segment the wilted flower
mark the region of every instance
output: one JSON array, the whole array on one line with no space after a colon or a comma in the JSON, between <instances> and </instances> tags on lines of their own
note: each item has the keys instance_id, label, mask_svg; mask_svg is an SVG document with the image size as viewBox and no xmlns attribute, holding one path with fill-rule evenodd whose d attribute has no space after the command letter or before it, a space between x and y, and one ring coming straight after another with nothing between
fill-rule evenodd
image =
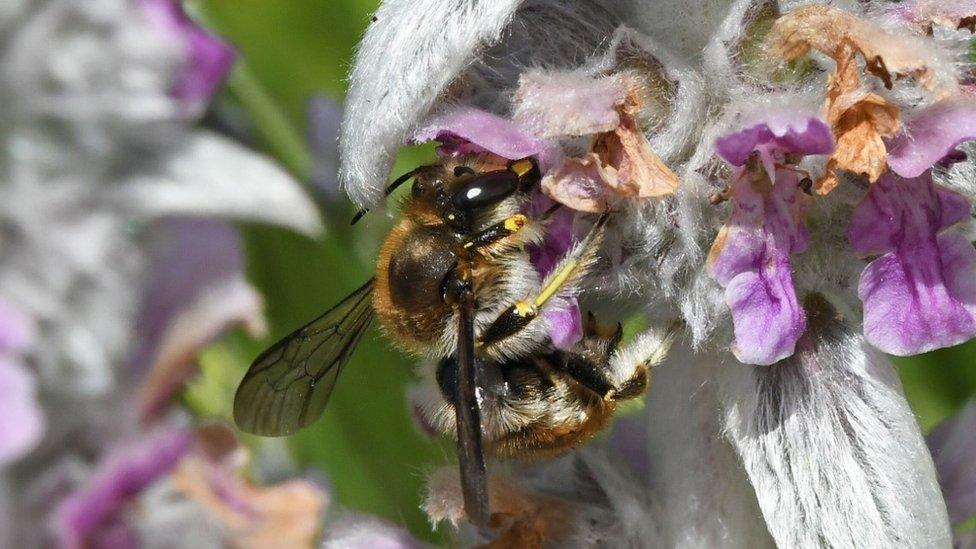
<instances>
[{"instance_id":1,"label":"wilted flower","mask_svg":"<svg viewBox=\"0 0 976 549\"><path fill-rule=\"evenodd\" d=\"M580 212L615 211L596 272L580 283L579 305L621 321L638 311L655 323L683 320L690 345L658 372L646 405L647 466L633 472L591 449L543 466L506 465L529 501L555 501L544 519L532 504L519 506L504 532L574 544L798 546L944 545L949 542L948 522L929 456L891 367L876 349L908 355L958 343L974 336L976 252L958 227L969 220L973 183L959 171L973 164L955 149L971 138L973 100L958 62L964 41L926 34L913 21L938 17L963 28L967 19L946 2L904 4L914 15L892 17L892 4L880 1L827 5L756 1L669 3L499 2L462 8L425 1L387 0L366 34L352 73L340 147L340 181L362 207L379 199L396 149L404 141L439 140L441 155L482 150L510 159L533 155L543 172L545 195ZM460 519L455 484L434 478L426 507L434 519Z\"/></svg>"}]
</instances>

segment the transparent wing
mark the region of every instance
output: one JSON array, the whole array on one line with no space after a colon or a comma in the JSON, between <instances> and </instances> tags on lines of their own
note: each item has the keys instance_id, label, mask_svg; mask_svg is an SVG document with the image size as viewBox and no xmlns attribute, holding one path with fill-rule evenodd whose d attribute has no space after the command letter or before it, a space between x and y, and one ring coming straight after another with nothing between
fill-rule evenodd
<instances>
[{"instance_id":1,"label":"transparent wing","mask_svg":"<svg viewBox=\"0 0 976 549\"><path fill-rule=\"evenodd\" d=\"M340 373L371 322L373 315L371 299L373 284L372 279L327 312L279 341L256 358L238 388L234 403L234 419L241 430L263 436L283 436L291 434L315 421L324 410Z\"/></svg>"}]
</instances>

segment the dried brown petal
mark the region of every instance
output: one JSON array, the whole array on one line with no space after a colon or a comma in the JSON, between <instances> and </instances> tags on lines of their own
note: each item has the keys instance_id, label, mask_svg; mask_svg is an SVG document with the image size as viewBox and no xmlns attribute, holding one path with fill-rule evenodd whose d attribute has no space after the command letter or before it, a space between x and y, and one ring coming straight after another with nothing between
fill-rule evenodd
<instances>
[{"instance_id":1,"label":"dried brown petal","mask_svg":"<svg viewBox=\"0 0 976 549\"><path fill-rule=\"evenodd\" d=\"M491 526L498 535L488 546L496 549L535 548L550 546L559 541L560 536L565 533L570 518L571 508L566 502L524 490L512 479L498 475L489 475L489 486L491 517ZM464 518L463 503L457 468L446 467L435 471L428 479L428 493L424 508L432 522L448 521L456 525Z\"/></svg>"},{"instance_id":2,"label":"dried brown petal","mask_svg":"<svg viewBox=\"0 0 976 549\"><path fill-rule=\"evenodd\" d=\"M795 9L781 17L774 25L769 38L772 50L788 61L809 54L810 49L814 49L832 57L841 45L848 44L866 60L866 71L879 77L891 88L891 75L898 77L914 76L924 88L931 91L936 87L934 64L927 48L919 47L919 42L915 38L890 34L874 24L861 20L849 13L830 6L814 5Z\"/></svg>"},{"instance_id":3,"label":"dried brown petal","mask_svg":"<svg viewBox=\"0 0 976 549\"><path fill-rule=\"evenodd\" d=\"M218 436L219 441L209 440L220 434L217 427L200 433L201 441L196 451L183 459L178 467L171 475L171 482L186 498L197 503L222 524L230 534L233 546L243 548L286 547L312 547L320 532L320 518L327 501L324 493L305 480L294 480L271 486L256 486L243 479L242 471L247 460L233 455L242 453L244 448L228 449L226 436ZM208 443L214 443L221 447L218 456L213 456Z\"/></svg>"},{"instance_id":4,"label":"dried brown petal","mask_svg":"<svg viewBox=\"0 0 976 549\"><path fill-rule=\"evenodd\" d=\"M634 94L618 108L620 123L614 130L599 134L595 139L589 153L581 157L566 158L546 174L542 182L543 191L554 200L576 210L591 212L604 212L617 198L645 198L665 196L673 193L679 182L678 178L653 151L648 141L638 127L635 116L640 109Z\"/></svg>"},{"instance_id":5,"label":"dried brown petal","mask_svg":"<svg viewBox=\"0 0 976 549\"><path fill-rule=\"evenodd\" d=\"M887 166L887 149L882 137L894 135L900 129L900 113L898 107L879 95L866 91L858 78L854 47L845 43L834 50L833 56L837 64L836 72L829 77L826 108L828 121L832 126L837 143L835 151L828 161L826 174L817 181L816 190L819 194L828 194L838 183L834 169L843 169L867 177L872 183L882 175Z\"/></svg>"}]
</instances>

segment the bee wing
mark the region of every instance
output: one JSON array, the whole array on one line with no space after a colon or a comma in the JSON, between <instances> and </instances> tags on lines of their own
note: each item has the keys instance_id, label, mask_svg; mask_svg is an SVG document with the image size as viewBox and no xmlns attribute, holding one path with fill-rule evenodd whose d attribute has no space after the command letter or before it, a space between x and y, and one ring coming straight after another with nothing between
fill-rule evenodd
<instances>
[{"instance_id":1,"label":"bee wing","mask_svg":"<svg viewBox=\"0 0 976 549\"><path fill-rule=\"evenodd\" d=\"M477 397L478 381L474 353L474 297L469 291L460 303L457 355L458 366L457 395L455 404L457 427L460 474L465 511L471 521L479 527L487 527L489 520L489 511L486 470L482 447L482 437L480 413L480 407Z\"/></svg>"},{"instance_id":2,"label":"bee wing","mask_svg":"<svg viewBox=\"0 0 976 549\"><path fill-rule=\"evenodd\" d=\"M264 436L283 436L291 434L315 421L325 408L339 375L373 318L371 297L374 280L369 281L327 312L279 341L256 358L243 379L236 393L234 403L234 420L242 431Z\"/></svg>"}]
</instances>

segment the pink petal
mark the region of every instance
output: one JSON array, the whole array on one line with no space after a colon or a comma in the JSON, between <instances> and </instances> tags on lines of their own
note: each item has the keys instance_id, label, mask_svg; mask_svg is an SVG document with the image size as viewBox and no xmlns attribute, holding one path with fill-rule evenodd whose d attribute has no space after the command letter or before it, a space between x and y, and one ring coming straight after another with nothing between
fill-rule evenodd
<instances>
[{"instance_id":1,"label":"pink petal","mask_svg":"<svg viewBox=\"0 0 976 549\"><path fill-rule=\"evenodd\" d=\"M793 283L789 257L791 253L804 251L808 244L809 236L802 222L803 194L799 191L796 173L788 169L779 169L776 183L762 191L763 179L741 169L733 185L735 206L732 216L713 246L707 267L711 275L726 288L726 298L732 312L736 342L733 350L737 358L744 363L768 365L791 355L806 326L806 316L798 302Z\"/></svg>"},{"instance_id":2,"label":"pink petal","mask_svg":"<svg viewBox=\"0 0 976 549\"><path fill-rule=\"evenodd\" d=\"M43 436L45 429L44 415L36 398L36 384L32 374L23 364L0 356L0 467L24 456L38 444Z\"/></svg>"},{"instance_id":3,"label":"pink petal","mask_svg":"<svg viewBox=\"0 0 976 549\"><path fill-rule=\"evenodd\" d=\"M187 106L194 109L207 104L212 96L223 82L236 60L236 52L231 46L200 27L185 14L180 0L140 0L149 20L157 26L159 30L177 40L184 49L184 64L172 91L173 96Z\"/></svg>"},{"instance_id":4,"label":"pink petal","mask_svg":"<svg viewBox=\"0 0 976 549\"><path fill-rule=\"evenodd\" d=\"M33 338L34 325L29 318L5 301L0 300L0 353L19 353L26 349Z\"/></svg>"},{"instance_id":5,"label":"pink petal","mask_svg":"<svg viewBox=\"0 0 976 549\"><path fill-rule=\"evenodd\" d=\"M971 402L960 413L938 425L926 438L936 467L952 523L958 524L976 517L976 459L972 459L976 454L976 402Z\"/></svg>"},{"instance_id":6,"label":"pink petal","mask_svg":"<svg viewBox=\"0 0 976 549\"><path fill-rule=\"evenodd\" d=\"M408 142L419 143L435 140L443 144L438 150L441 154L450 155L487 151L507 159L518 159L533 156L537 158L543 172L549 169L561 155L559 148L553 143L535 136L514 122L485 111L469 107L458 107L435 118L422 127L414 131L408 138Z\"/></svg>"},{"instance_id":7,"label":"pink petal","mask_svg":"<svg viewBox=\"0 0 976 549\"><path fill-rule=\"evenodd\" d=\"M970 218L970 206L968 200L960 194L932 184L930 172L910 180L887 174L872 186L871 190L857 207L853 214L848 230L849 239L856 252L863 255L879 254L895 250L904 237L903 231L906 221L930 226L928 230L938 233ZM910 214L917 209L916 215Z\"/></svg>"},{"instance_id":8,"label":"pink petal","mask_svg":"<svg viewBox=\"0 0 976 549\"><path fill-rule=\"evenodd\" d=\"M571 210L561 209L555 212L550 219L545 238L541 244L529 247L530 260L541 277L545 277L557 264L576 241L572 229L575 216ZM567 307L560 309L549 309L544 312L550 326L549 332L550 338L557 348L568 349L578 342L582 337L582 321L577 299L567 298ZM538 215L548 209L553 203L545 197L538 197L532 205L531 211Z\"/></svg>"},{"instance_id":9,"label":"pink petal","mask_svg":"<svg viewBox=\"0 0 976 549\"><path fill-rule=\"evenodd\" d=\"M193 441L192 434L183 430L172 430L147 439L116 454L106 462L91 480L87 487L70 495L59 504L56 514L60 547L67 549L79 549L90 546L91 539L103 539L107 533L109 539L131 539L117 530L125 525L120 523L122 510L130 500L149 487L175 467L189 449Z\"/></svg>"},{"instance_id":10,"label":"pink petal","mask_svg":"<svg viewBox=\"0 0 976 549\"><path fill-rule=\"evenodd\" d=\"M754 151L767 151L772 149L805 155L821 155L830 154L834 149L834 139L828 125L822 119L797 114L777 111L767 115L763 121L741 130L721 136L715 142L716 153L734 166L743 166Z\"/></svg>"},{"instance_id":11,"label":"pink petal","mask_svg":"<svg viewBox=\"0 0 976 549\"><path fill-rule=\"evenodd\" d=\"M143 297L137 331L143 339L133 361L133 374L142 379L138 399L140 417L145 420L153 417L168 404L171 398L196 370L196 357L200 350L234 325L242 325L252 333L260 335L265 330L262 299L243 277L242 255L238 236L233 227L225 223L208 219L170 218L161 223L155 232L156 240L153 244L150 280Z\"/></svg>"},{"instance_id":12,"label":"pink petal","mask_svg":"<svg viewBox=\"0 0 976 549\"><path fill-rule=\"evenodd\" d=\"M869 342L886 353L903 356L916 354L961 343L976 336L976 249L958 232L942 232L959 221L962 210L959 196L936 187L927 173L919 178L907 181L889 174L875 184L853 214L849 235L854 248L861 252L888 252L866 266L860 278L858 293L864 304L864 331Z\"/></svg>"},{"instance_id":13,"label":"pink petal","mask_svg":"<svg viewBox=\"0 0 976 549\"><path fill-rule=\"evenodd\" d=\"M581 313L576 298L568 298L566 307L558 309L545 311L544 314L549 323L549 334L553 345L559 349L568 349L580 341L583 336Z\"/></svg>"},{"instance_id":14,"label":"pink petal","mask_svg":"<svg viewBox=\"0 0 976 549\"><path fill-rule=\"evenodd\" d=\"M959 144L976 138L976 99L954 99L940 102L917 111L906 124L906 131L896 136L887 142L888 152L888 163L892 170L903 177L912 178L919 176L954 152Z\"/></svg>"}]
</instances>

